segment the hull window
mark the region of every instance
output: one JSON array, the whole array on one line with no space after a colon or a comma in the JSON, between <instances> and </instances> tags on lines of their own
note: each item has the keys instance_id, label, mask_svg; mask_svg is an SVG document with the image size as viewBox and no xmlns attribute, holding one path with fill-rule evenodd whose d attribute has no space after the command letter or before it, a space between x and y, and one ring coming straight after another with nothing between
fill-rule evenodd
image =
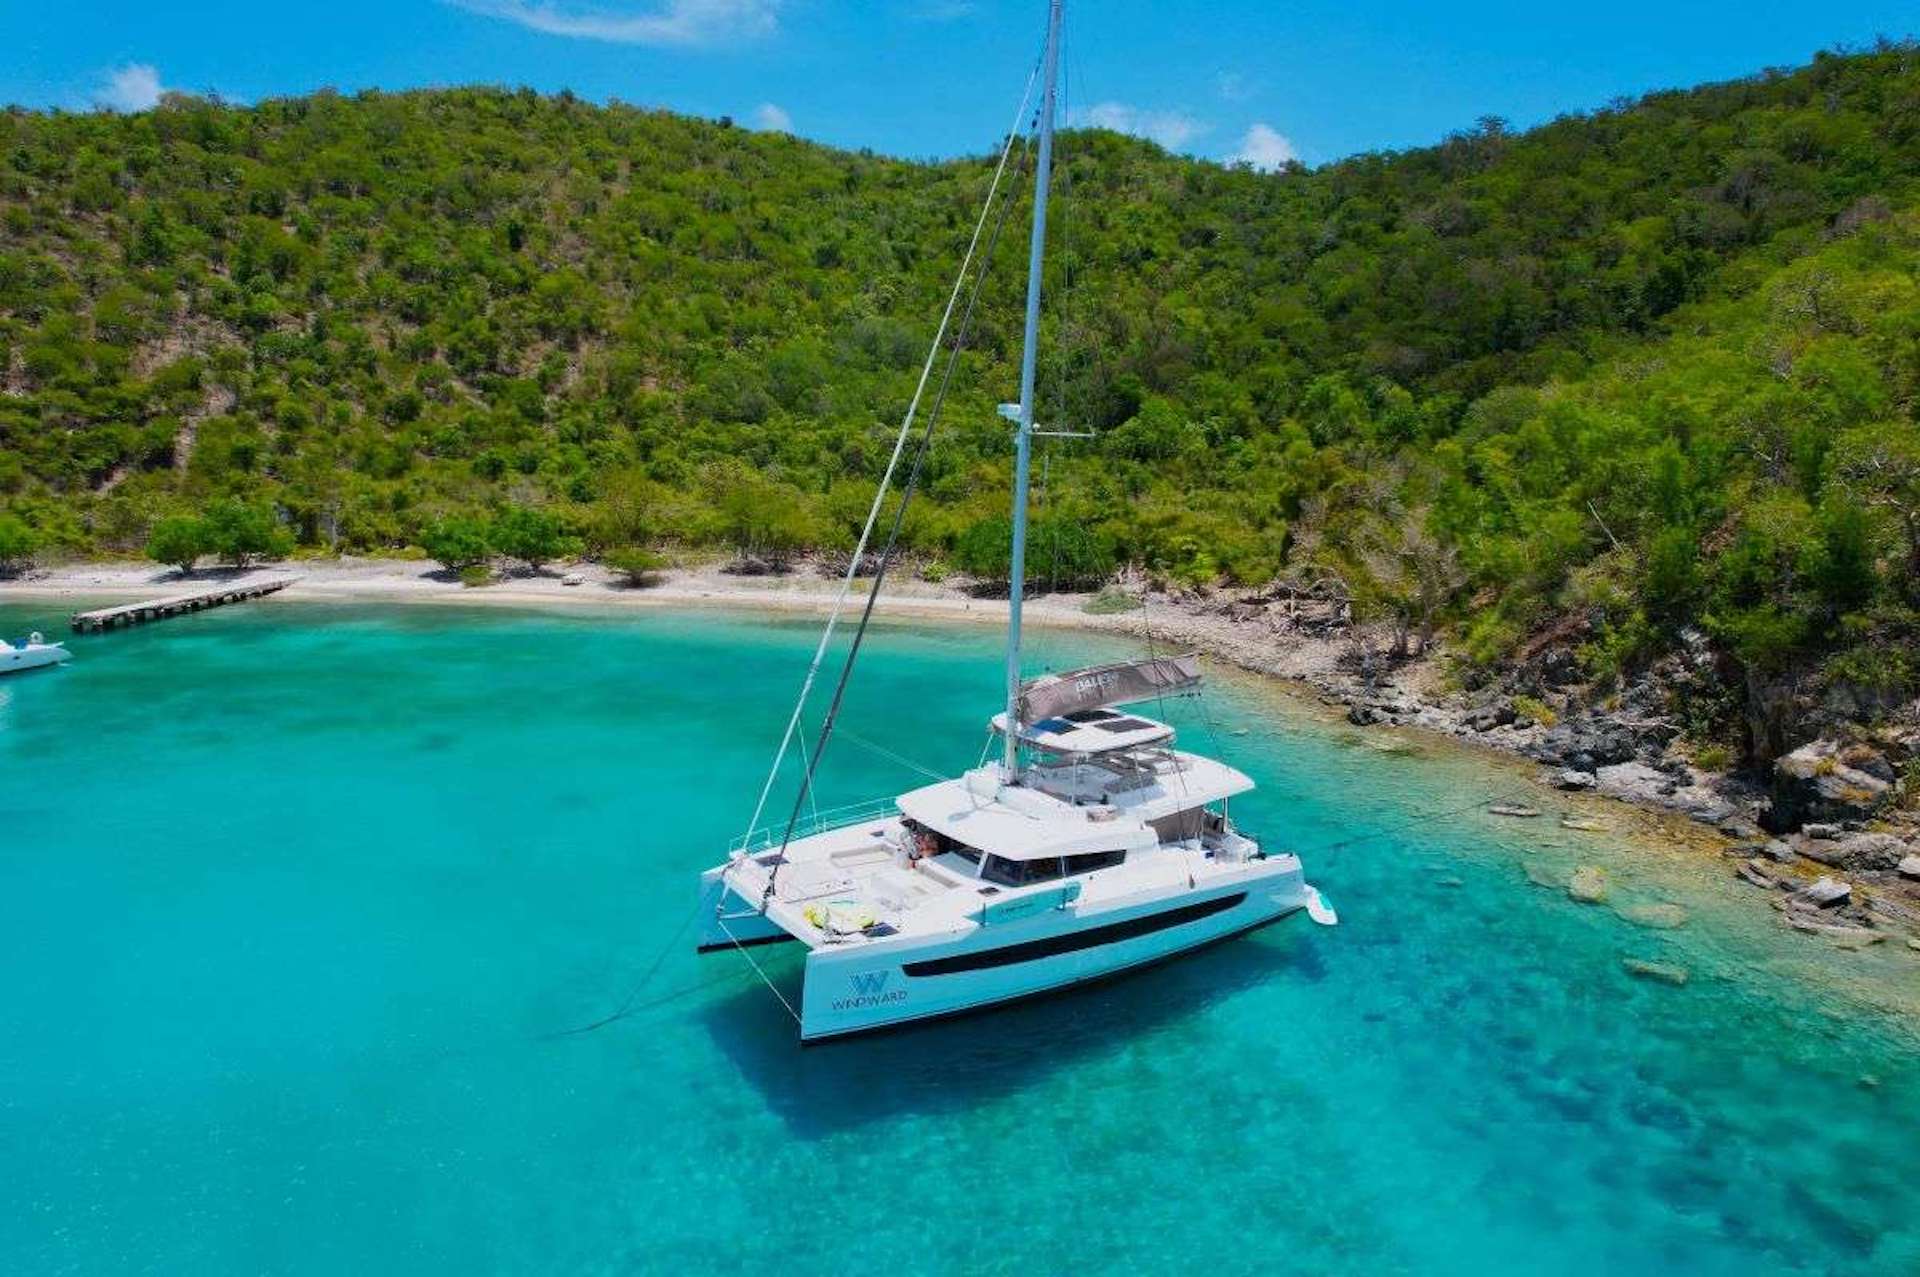
<instances>
[{"instance_id":1,"label":"hull window","mask_svg":"<svg viewBox=\"0 0 1920 1277\"><path fill-rule=\"evenodd\" d=\"M1098 947L1161 931L1233 909L1247 899L1245 891L1156 913L1062 935L977 952L906 963L902 968L907 976L936 976L1011 965Z\"/></svg>"}]
</instances>

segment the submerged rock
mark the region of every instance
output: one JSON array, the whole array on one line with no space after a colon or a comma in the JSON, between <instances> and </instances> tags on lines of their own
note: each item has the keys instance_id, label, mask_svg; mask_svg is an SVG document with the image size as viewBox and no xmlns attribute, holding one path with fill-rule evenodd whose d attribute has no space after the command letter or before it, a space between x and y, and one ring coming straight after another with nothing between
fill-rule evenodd
<instances>
[{"instance_id":1,"label":"submerged rock","mask_svg":"<svg viewBox=\"0 0 1920 1277\"><path fill-rule=\"evenodd\" d=\"M1599 903L1605 900L1610 886L1607 876L1603 870L1590 866L1579 866L1575 870L1567 888L1568 897L1580 903Z\"/></svg>"},{"instance_id":2,"label":"submerged rock","mask_svg":"<svg viewBox=\"0 0 1920 1277\"><path fill-rule=\"evenodd\" d=\"M1653 929L1673 929L1685 926L1689 919L1689 914L1683 906L1667 902L1620 906L1616 910L1620 916L1638 926Z\"/></svg>"},{"instance_id":3,"label":"submerged rock","mask_svg":"<svg viewBox=\"0 0 1920 1277\"><path fill-rule=\"evenodd\" d=\"M1510 817L1525 818L1534 818L1540 816L1541 812L1535 808L1519 804L1507 803L1493 803L1486 809L1492 814Z\"/></svg>"},{"instance_id":4,"label":"submerged rock","mask_svg":"<svg viewBox=\"0 0 1920 1277\"><path fill-rule=\"evenodd\" d=\"M1570 791L1584 791L1594 789L1598 783L1595 773L1568 768L1560 771L1555 777L1555 783L1559 789Z\"/></svg>"},{"instance_id":5,"label":"submerged rock","mask_svg":"<svg viewBox=\"0 0 1920 1277\"><path fill-rule=\"evenodd\" d=\"M1920 854L1906 856L1897 864L1897 871L1902 877L1910 879L1920 879Z\"/></svg>"},{"instance_id":6,"label":"submerged rock","mask_svg":"<svg viewBox=\"0 0 1920 1277\"><path fill-rule=\"evenodd\" d=\"M1637 978L1662 983L1676 987L1686 986L1691 975L1685 967L1633 958L1626 958L1621 961L1625 970Z\"/></svg>"}]
</instances>

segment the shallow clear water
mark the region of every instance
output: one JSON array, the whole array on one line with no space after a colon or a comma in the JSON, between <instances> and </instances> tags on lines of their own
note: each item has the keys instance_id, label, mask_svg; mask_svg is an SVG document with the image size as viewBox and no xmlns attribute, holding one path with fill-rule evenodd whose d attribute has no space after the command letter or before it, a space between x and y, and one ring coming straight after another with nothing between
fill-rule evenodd
<instances>
[{"instance_id":1,"label":"shallow clear water","mask_svg":"<svg viewBox=\"0 0 1920 1277\"><path fill-rule=\"evenodd\" d=\"M1920 1068L1906 1023L1857 1003L1844 982L1915 980L1914 954L1839 955L1773 929L1764 911L1712 884L1725 868L1460 809L1515 782L1478 757L1388 755L1237 678L1175 713L1193 744L1227 755L1263 783L1235 814L1268 840L1297 846L1344 920L1331 932L1296 920L1150 971L1060 998L883 1037L800 1050L789 1019L737 955L695 958L685 936L695 874L740 827L812 643L813 625L663 614L579 617L262 604L81 641L71 668L0 683L0 1272L1013 1272L1115 1269L1173 1273L1920 1272ZM889 628L875 638L847 714L854 732L938 769L972 764L998 687L993 631ZM1695 916L1680 932L1648 932L1546 886L1578 860L1613 866L1626 899L1679 899ZM912 785L917 775L849 741L829 762L824 802L850 801ZM1039 635L1035 664L1063 665L1114 650L1086 636ZM1629 979L1623 955L1687 965L1685 989ZM551 1037L620 1006L658 958L633 1015L584 1036ZM0 604L0 633L56 626L53 609ZM793 981L797 954L773 949L768 974Z\"/></svg>"}]
</instances>

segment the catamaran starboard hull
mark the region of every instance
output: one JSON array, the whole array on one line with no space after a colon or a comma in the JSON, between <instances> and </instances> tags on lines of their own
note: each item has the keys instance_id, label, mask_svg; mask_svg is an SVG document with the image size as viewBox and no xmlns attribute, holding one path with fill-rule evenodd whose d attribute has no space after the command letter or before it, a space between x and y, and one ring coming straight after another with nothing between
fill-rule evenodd
<instances>
[{"instance_id":1,"label":"catamaran starboard hull","mask_svg":"<svg viewBox=\"0 0 1920 1277\"><path fill-rule=\"evenodd\" d=\"M982 927L958 943L885 952L866 947L819 947L808 953L801 1009L801 1039L810 1043L963 1014L1099 981L1241 935L1320 904L1295 866L1270 877L1234 884L1200 897L1184 892L1176 899L1099 912L1071 930L1061 930L1056 916L998 927Z\"/></svg>"}]
</instances>

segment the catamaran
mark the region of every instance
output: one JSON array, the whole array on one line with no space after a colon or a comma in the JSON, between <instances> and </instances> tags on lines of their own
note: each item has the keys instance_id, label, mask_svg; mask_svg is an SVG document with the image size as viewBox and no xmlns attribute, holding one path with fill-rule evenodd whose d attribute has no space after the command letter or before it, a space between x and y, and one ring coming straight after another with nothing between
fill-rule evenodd
<instances>
[{"instance_id":1,"label":"catamaran","mask_svg":"<svg viewBox=\"0 0 1920 1277\"><path fill-rule=\"evenodd\" d=\"M1201 680L1195 655L1153 656L1026 680L1020 658L1031 447L1041 284L1052 154L1062 3L1051 0L1038 80L1037 147L1019 403L1001 409L1016 424L1005 705L989 722L1000 756L963 773L869 805L804 816L804 807L892 549L890 540L790 817L763 827L759 820L803 713L841 608L830 615L747 834L701 879L699 948L706 953L795 941L807 947L801 1007L792 1010L806 1043L967 1012L1100 979L1223 941L1302 911L1326 926L1338 922L1294 854L1270 849L1233 822L1229 802L1255 788L1249 777L1225 763L1177 748L1172 724L1127 707L1195 693ZM843 603L863 558L987 222L984 211L840 594ZM1018 129L1011 131L987 200L990 209Z\"/></svg>"}]
</instances>

